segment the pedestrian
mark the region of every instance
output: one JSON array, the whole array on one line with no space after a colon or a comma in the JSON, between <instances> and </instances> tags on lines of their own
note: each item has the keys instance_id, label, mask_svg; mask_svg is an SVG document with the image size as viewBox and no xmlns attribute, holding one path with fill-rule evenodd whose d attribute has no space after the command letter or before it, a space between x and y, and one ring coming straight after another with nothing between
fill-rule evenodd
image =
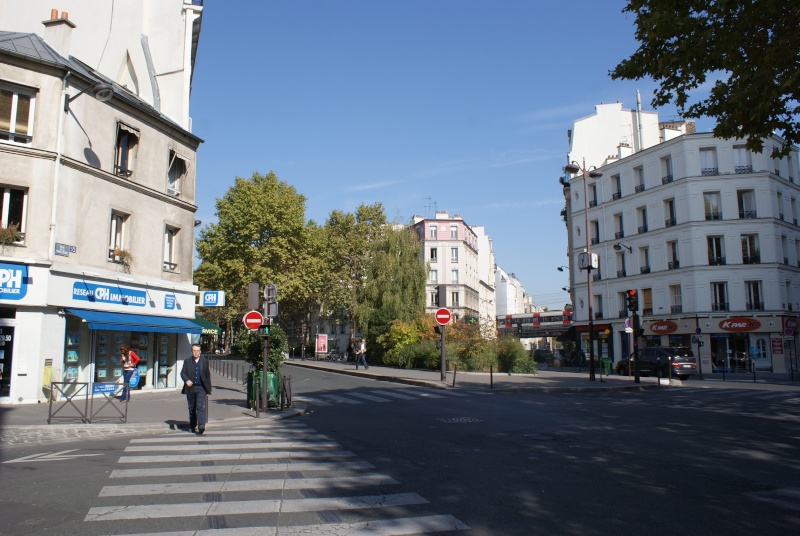
<instances>
[{"instance_id":1,"label":"pedestrian","mask_svg":"<svg viewBox=\"0 0 800 536\"><path fill-rule=\"evenodd\" d=\"M348 346L346 350L347 357L346 360L349 361L352 357L353 359L353 348L352 343L348 343Z\"/></svg>"},{"instance_id":2,"label":"pedestrian","mask_svg":"<svg viewBox=\"0 0 800 536\"><path fill-rule=\"evenodd\" d=\"M130 380L135 368L140 360L137 354L126 345L121 345L119 349L120 353L120 362L123 367L123 390L120 399L126 402L130 400Z\"/></svg>"},{"instance_id":3,"label":"pedestrian","mask_svg":"<svg viewBox=\"0 0 800 536\"><path fill-rule=\"evenodd\" d=\"M192 357L184 359L180 376L184 383L181 394L186 394L187 398L191 433L204 434L207 418L207 395L211 395L212 389L208 359L201 355L201 349L199 344L192 344Z\"/></svg>"},{"instance_id":4,"label":"pedestrian","mask_svg":"<svg viewBox=\"0 0 800 536\"><path fill-rule=\"evenodd\" d=\"M369 368L366 362L366 346L365 339L362 338L359 344L357 353L356 354L356 369L358 369L359 362L362 363L365 369Z\"/></svg>"}]
</instances>

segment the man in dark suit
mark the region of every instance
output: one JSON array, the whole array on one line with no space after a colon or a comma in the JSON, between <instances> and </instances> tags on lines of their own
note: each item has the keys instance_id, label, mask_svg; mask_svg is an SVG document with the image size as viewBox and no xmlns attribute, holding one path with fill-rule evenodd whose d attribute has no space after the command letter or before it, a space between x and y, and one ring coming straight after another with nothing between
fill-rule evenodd
<instances>
[{"instance_id":1,"label":"man in dark suit","mask_svg":"<svg viewBox=\"0 0 800 536\"><path fill-rule=\"evenodd\" d=\"M208 359L201 355L201 349L199 344L192 344L192 357L184 360L180 376L184 382L182 393L187 395L191 432L203 434L205 430L206 420L206 405L207 395L211 394L212 389Z\"/></svg>"}]
</instances>

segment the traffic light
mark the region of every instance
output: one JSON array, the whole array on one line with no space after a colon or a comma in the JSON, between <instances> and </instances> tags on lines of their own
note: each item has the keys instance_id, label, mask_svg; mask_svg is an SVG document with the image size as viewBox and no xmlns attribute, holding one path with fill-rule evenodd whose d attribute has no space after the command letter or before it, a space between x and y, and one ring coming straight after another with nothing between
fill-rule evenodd
<instances>
[{"instance_id":1,"label":"traffic light","mask_svg":"<svg viewBox=\"0 0 800 536\"><path fill-rule=\"evenodd\" d=\"M442 326L438 325L434 326L435 333L438 335L441 335L442 333Z\"/></svg>"},{"instance_id":2,"label":"traffic light","mask_svg":"<svg viewBox=\"0 0 800 536\"><path fill-rule=\"evenodd\" d=\"M634 289L630 289L626 291L627 309L631 312L637 312L639 307L638 302L638 292Z\"/></svg>"},{"instance_id":3,"label":"traffic light","mask_svg":"<svg viewBox=\"0 0 800 536\"><path fill-rule=\"evenodd\" d=\"M270 335L269 334L269 326L265 325L263 325L259 327L257 331L258 335L262 336L262 337Z\"/></svg>"},{"instance_id":4,"label":"traffic light","mask_svg":"<svg viewBox=\"0 0 800 536\"><path fill-rule=\"evenodd\" d=\"M517 324L517 332L521 334L523 330L522 328L522 324L523 323L519 322Z\"/></svg>"}]
</instances>

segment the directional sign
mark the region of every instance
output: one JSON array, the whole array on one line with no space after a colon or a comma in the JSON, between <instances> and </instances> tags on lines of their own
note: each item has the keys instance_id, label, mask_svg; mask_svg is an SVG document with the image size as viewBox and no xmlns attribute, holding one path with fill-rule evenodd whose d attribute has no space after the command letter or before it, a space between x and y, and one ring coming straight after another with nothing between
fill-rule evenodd
<instances>
[{"instance_id":1,"label":"directional sign","mask_svg":"<svg viewBox=\"0 0 800 536\"><path fill-rule=\"evenodd\" d=\"M264 305L264 316L271 318L275 318L278 313L278 302L266 302Z\"/></svg>"},{"instance_id":2,"label":"directional sign","mask_svg":"<svg viewBox=\"0 0 800 536\"><path fill-rule=\"evenodd\" d=\"M264 291L264 297L268 302L272 302L276 301L277 297L277 289L276 285L272 284L266 284Z\"/></svg>"},{"instance_id":3,"label":"directional sign","mask_svg":"<svg viewBox=\"0 0 800 536\"><path fill-rule=\"evenodd\" d=\"M262 325L264 320L263 315L259 312L254 310L244 314L243 321L246 328L252 331L256 331Z\"/></svg>"},{"instance_id":4,"label":"directional sign","mask_svg":"<svg viewBox=\"0 0 800 536\"><path fill-rule=\"evenodd\" d=\"M451 312L446 308L439 308L435 313L435 318L436 322L440 325L445 325L449 323L451 319Z\"/></svg>"},{"instance_id":5,"label":"directional sign","mask_svg":"<svg viewBox=\"0 0 800 536\"><path fill-rule=\"evenodd\" d=\"M19 463L35 461L56 461L73 459L77 457L98 456L103 454L68 454L79 449L72 449L55 453L49 452L40 454L36 454L12 460L6 461L2 463Z\"/></svg>"}]
</instances>

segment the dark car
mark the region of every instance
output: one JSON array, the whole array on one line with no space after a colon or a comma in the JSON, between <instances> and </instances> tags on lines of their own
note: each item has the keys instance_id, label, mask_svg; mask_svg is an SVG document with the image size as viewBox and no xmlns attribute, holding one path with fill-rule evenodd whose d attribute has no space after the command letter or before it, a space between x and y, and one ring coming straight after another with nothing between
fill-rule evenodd
<instances>
[{"instance_id":1,"label":"dark car","mask_svg":"<svg viewBox=\"0 0 800 536\"><path fill-rule=\"evenodd\" d=\"M685 347L649 347L638 350L639 370L640 375L648 375L653 376L670 377L670 366L671 368L671 376L684 380L697 372L697 364L691 348ZM629 375L629 370L634 372L632 355L630 359L625 359L616 363L615 370L618 375Z\"/></svg>"}]
</instances>

